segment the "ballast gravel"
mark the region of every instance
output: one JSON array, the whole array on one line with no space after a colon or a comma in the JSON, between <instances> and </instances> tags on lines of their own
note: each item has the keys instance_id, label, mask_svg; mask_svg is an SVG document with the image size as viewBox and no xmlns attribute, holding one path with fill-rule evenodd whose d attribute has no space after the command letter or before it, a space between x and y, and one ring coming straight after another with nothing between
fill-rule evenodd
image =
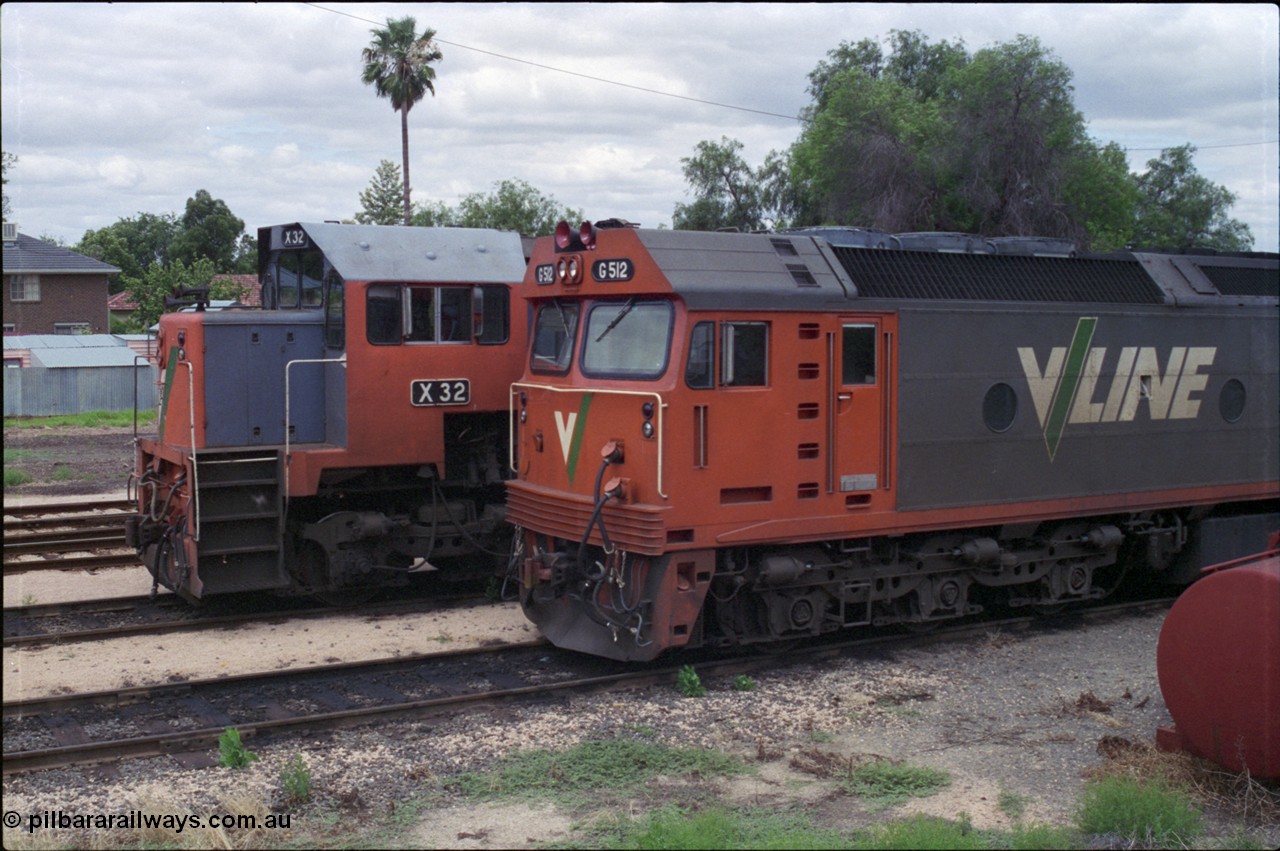
<instances>
[{"instance_id":1,"label":"ballast gravel","mask_svg":"<svg viewBox=\"0 0 1280 851\"><path fill-rule=\"evenodd\" d=\"M964 812L977 827L1009 827L1013 822L999 804L1002 795L1019 797L1023 820L1069 823L1087 772L1106 761L1098 746L1103 739L1151 743L1157 727L1170 722L1155 677L1155 650L1163 611L1068 630L991 633L964 642L885 652L873 658L786 666L755 676L755 688L739 692L729 678L708 677L705 697L683 698L674 687L564 698L531 704L482 707L453 717L248 742L259 758L243 770L210 767L187 770L166 757L129 762L114 769L55 770L4 779L4 809L22 814L58 811L73 813L214 813L245 806L286 811L280 772L299 755L311 769L312 803L293 811L292 828L368 836L397 822L397 812L434 791L440 779L486 767L519 749L563 749L586 740L623 736L688 748L717 748L742 757L755 771L739 778L665 779L607 806L642 813L663 797L663 785L700 784L723 801L761 807L805 807L818 823L845 830L913 811L953 818ZM416 805L416 824L398 840L414 847L506 848L573 839L571 826L583 817L547 803L472 804L446 795ZM836 791L832 768L878 757L946 770L953 782L939 793L879 813ZM399 630L404 652L423 652L442 635L479 636L449 643L450 650L511 627L513 606L497 605L440 616L424 630ZM308 639L271 634L273 644L292 643L290 665L320 663L333 645L358 646L357 617L309 624ZM217 656L253 660L265 637L248 631L185 635L192 655L204 644L218 644ZM58 681L56 652L19 659L23 681ZM94 644L79 644L76 656L94 657ZM20 833L5 827L5 847Z\"/></svg>"}]
</instances>

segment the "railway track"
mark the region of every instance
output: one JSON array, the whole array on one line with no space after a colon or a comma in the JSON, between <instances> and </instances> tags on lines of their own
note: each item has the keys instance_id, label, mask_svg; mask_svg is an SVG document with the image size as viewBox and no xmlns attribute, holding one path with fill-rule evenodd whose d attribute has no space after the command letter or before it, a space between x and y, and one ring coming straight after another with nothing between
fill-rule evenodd
<instances>
[{"instance_id":1,"label":"railway track","mask_svg":"<svg viewBox=\"0 0 1280 851\"><path fill-rule=\"evenodd\" d=\"M264 619L303 619L357 613L362 616L379 616L420 613L475 601L476 594L441 594L432 592L429 597L414 594L412 598L346 607L297 600L257 597L249 601L220 601L203 608L196 608L172 594L165 594L153 600L147 595L4 608L3 646L16 648L55 643L61 645L86 641L218 629L262 623Z\"/></svg>"},{"instance_id":2,"label":"railway track","mask_svg":"<svg viewBox=\"0 0 1280 851\"><path fill-rule=\"evenodd\" d=\"M126 547L123 522L129 515L130 503L122 500L73 503L51 503L4 507L3 570L6 576L46 570L74 571L138 565L137 555Z\"/></svg>"},{"instance_id":3,"label":"railway track","mask_svg":"<svg viewBox=\"0 0 1280 851\"><path fill-rule=\"evenodd\" d=\"M707 654L680 654L649 664L623 668L608 660L560 651L541 641L460 651L357 662L5 702L3 771L5 775L51 768L103 763L168 754L191 767L214 764L218 739L227 727L235 727L243 738L308 730L328 729L462 711L478 704L525 699L544 699L557 694L670 684L683 665L696 664L701 675L732 675L906 647L985 636L992 630L1057 629L1170 605L1169 599L1092 608L1052 618L1026 616L951 626L927 635L843 636L835 640L800 647L781 657L756 654L723 659Z\"/></svg>"}]
</instances>

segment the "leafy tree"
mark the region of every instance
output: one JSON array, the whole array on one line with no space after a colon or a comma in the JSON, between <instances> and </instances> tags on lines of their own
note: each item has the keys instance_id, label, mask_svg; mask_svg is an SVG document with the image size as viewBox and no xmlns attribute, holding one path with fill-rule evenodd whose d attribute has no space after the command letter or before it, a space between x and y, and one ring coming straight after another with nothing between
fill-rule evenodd
<instances>
[{"instance_id":1,"label":"leafy tree","mask_svg":"<svg viewBox=\"0 0 1280 851\"><path fill-rule=\"evenodd\" d=\"M106 227L86 232L74 250L115 266L122 271L112 282L112 292L119 292L143 277L150 266L157 263L163 266L169 262L170 246L179 232L178 220L173 213L160 214L140 213L135 217L121 219Z\"/></svg>"},{"instance_id":2,"label":"leafy tree","mask_svg":"<svg viewBox=\"0 0 1280 851\"><path fill-rule=\"evenodd\" d=\"M771 155L765 196L797 224L840 223L888 230L954 230L996 235L1045 235L1111 248L1123 244L1132 220L1133 188L1118 147L1100 145L1086 135L1084 119L1074 106L1070 69L1033 38L1023 36L969 55L961 43L931 43L919 32L892 31L887 55L876 41L844 42L810 73L810 122L785 157Z\"/></svg>"},{"instance_id":3,"label":"leafy tree","mask_svg":"<svg viewBox=\"0 0 1280 851\"><path fill-rule=\"evenodd\" d=\"M0 185L7 186L9 169L16 164L18 160L17 156L4 152L0 151ZM8 221L11 214L10 200L7 192L3 192L0 198L0 220Z\"/></svg>"},{"instance_id":4,"label":"leafy tree","mask_svg":"<svg viewBox=\"0 0 1280 851\"><path fill-rule=\"evenodd\" d=\"M416 226L433 227L457 226L457 214L442 201L435 201L420 205L415 205L415 211L411 223Z\"/></svg>"},{"instance_id":5,"label":"leafy tree","mask_svg":"<svg viewBox=\"0 0 1280 851\"><path fill-rule=\"evenodd\" d=\"M256 237L244 232L237 243L233 265L229 271L235 274L256 274L258 270L258 243Z\"/></svg>"},{"instance_id":6,"label":"leafy tree","mask_svg":"<svg viewBox=\"0 0 1280 851\"><path fill-rule=\"evenodd\" d=\"M711 230L734 228L744 231L761 230L764 226L764 204L761 180L741 156L742 142L723 137L721 142L703 141L696 144L694 156L682 158L684 177L694 191L695 199L691 204L677 204L673 216L674 229Z\"/></svg>"},{"instance_id":7,"label":"leafy tree","mask_svg":"<svg viewBox=\"0 0 1280 851\"><path fill-rule=\"evenodd\" d=\"M155 323L166 310L165 299L176 295L183 289L198 289L208 287L210 299L223 300L234 300L243 297L245 289L226 276L218 278L218 271L213 261L208 258L200 258L189 264L181 260L175 260L164 266L154 262L139 280L131 282L128 289L131 298L138 306L131 319L135 321L138 330L145 330Z\"/></svg>"},{"instance_id":8,"label":"leafy tree","mask_svg":"<svg viewBox=\"0 0 1280 851\"><path fill-rule=\"evenodd\" d=\"M1194 247L1210 248L1221 251L1247 251L1253 248L1253 236L1248 225L1226 216L1237 197L1224 187L1213 183L1199 174L1191 160L1196 149L1190 143L1161 151L1161 157L1147 161L1147 171L1137 177L1137 214L1133 234L1134 247L1182 250Z\"/></svg>"},{"instance_id":9,"label":"leafy tree","mask_svg":"<svg viewBox=\"0 0 1280 851\"><path fill-rule=\"evenodd\" d=\"M356 215L357 222L364 224L393 225L402 223L402 212L403 190L400 167L390 160L382 160L379 165L367 189L361 192L359 196L363 208Z\"/></svg>"},{"instance_id":10,"label":"leafy tree","mask_svg":"<svg viewBox=\"0 0 1280 851\"><path fill-rule=\"evenodd\" d=\"M492 193L471 193L460 201L452 223L465 227L483 227L516 231L527 236L551 235L559 221L579 222L585 217L582 211L565 207L554 197L545 195L525 181L518 179L510 179L495 183Z\"/></svg>"},{"instance_id":11,"label":"leafy tree","mask_svg":"<svg viewBox=\"0 0 1280 851\"><path fill-rule=\"evenodd\" d=\"M1084 235L1083 221L1065 198L1063 186L1071 159L1087 154L1084 118L1074 107L1070 70L1035 39L1020 35L1013 41L980 51L970 61L949 76L957 97L943 109L949 126L944 149L948 170L950 211L955 229L994 235L1047 235L1081 239Z\"/></svg>"},{"instance_id":12,"label":"leafy tree","mask_svg":"<svg viewBox=\"0 0 1280 851\"><path fill-rule=\"evenodd\" d=\"M373 29L373 42L361 52L364 65L362 79L364 83L373 85L378 96L388 98L393 109L400 112L403 168L403 221L407 226L411 221L410 178L407 117L411 108L429 92L434 96L435 71L430 63L442 60L443 55L434 42L435 31L427 28L421 36L416 33L416 21L412 16L395 20L387 19L387 29Z\"/></svg>"},{"instance_id":13,"label":"leafy tree","mask_svg":"<svg viewBox=\"0 0 1280 851\"><path fill-rule=\"evenodd\" d=\"M190 264L201 258L211 259L219 270L229 270L235 268L245 226L243 220L235 216L224 201L213 198L207 190L201 189L191 198L187 200L179 231L169 247L170 258Z\"/></svg>"}]
</instances>

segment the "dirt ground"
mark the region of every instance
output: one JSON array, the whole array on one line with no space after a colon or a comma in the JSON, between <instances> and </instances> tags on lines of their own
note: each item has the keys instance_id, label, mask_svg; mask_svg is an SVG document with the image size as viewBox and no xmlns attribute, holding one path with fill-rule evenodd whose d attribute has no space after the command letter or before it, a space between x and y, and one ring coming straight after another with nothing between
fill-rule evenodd
<instances>
[{"instance_id":1,"label":"dirt ground","mask_svg":"<svg viewBox=\"0 0 1280 851\"><path fill-rule=\"evenodd\" d=\"M21 470L31 477L29 483L5 487L5 500L14 497L45 497L87 494L124 497L134 458L132 427L74 428L4 428L6 470Z\"/></svg>"},{"instance_id":2,"label":"dirt ground","mask_svg":"<svg viewBox=\"0 0 1280 851\"><path fill-rule=\"evenodd\" d=\"M1018 800L1025 820L1070 823L1086 777L1115 761L1103 744L1149 754L1156 727L1171 722L1155 677L1155 647L1164 615L1157 613L1090 628L1023 635L995 635L958 645L900 652L876 659L805 666L758 677L757 689L739 693L727 682L709 682L709 696L693 701L662 687L626 696L607 693L525 708L475 711L445 722L408 722L315 738L286 737L258 748L261 759L246 770L184 769L165 759L137 761L111 782L90 781L78 770L4 778L6 810L126 811L148 797L178 811L206 812L240 795L278 806L280 771L302 751L312 767L318 799L300 818L313 827L333 812L369 830L422 789L415 777L442 777L483 766L522 747L564 748L588 739L640 732L671 746L716 747L741 756L755 769L748 777L694 780L666 778L600 805L607 811L640 814L663 802L697 805L712 800L738 806L804 811L819 825L845 830L918 811L953 818L964 812L977 827L1008 828L1015 820L1000 801ZM265 623L258 627L200 633L142 648L130 639L4 652L5 697L80 687L109 688L163 681L172 676L219 676L241 666L246 659L287 668L503 640L525 640L534 633L515 606L497 606L444 616L430 613L388 620L355 614L318 623ZM109 429L6 429L6 467L26 470L34 481L5 491L5 500L41 500L84 494L123 497L132 461L133 430ZM576 841L576 826L595 816L539 801L477 803L448 798L434 802L397 841L413 847L504 848ZM877 813L841 792L831 768L870 754L946 770L953 783L935 795ZM28 595L41 601L131 592L148 584L140 568L83 577L84 587L60 577L56 588L6 582L5 601ZM1280 843L1280 800L1271 792L1269 816L1250 824L1267 848ZM1242 822L1237 807L1211 811L1210 837L1227 837Z\"/></svg>"}]
</instances>

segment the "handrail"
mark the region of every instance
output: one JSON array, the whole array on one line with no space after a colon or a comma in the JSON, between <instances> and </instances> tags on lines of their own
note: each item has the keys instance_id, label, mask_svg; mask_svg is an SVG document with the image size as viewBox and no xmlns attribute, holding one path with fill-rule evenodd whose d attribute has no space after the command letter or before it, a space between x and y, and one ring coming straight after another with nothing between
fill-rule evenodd
<instances>
[{"instance_id":1,"label":"handrail","mask_svg":"<svg viewBox=\"0 0 1280 851\"><path fill-rule=\"evenodd\" d=\"M516 392L518 388L544 390L559 393L590 393L600 395L616 395L654 398L657 403L656 429L657 441L657 467L656 492L660 498L669 499L668 494L664 492L664 437L663 412L668 405L657 391L636 391L605 388L564 388L547 385L522 382L513 382L509 391L509 465L514 473L519 473L515 450L516 433L518 426L516 414Z\"/></svg>"},{"instance_id":2,"label":"handrail","mask_svg":"<svg viewBox=\"0 0 1280 851\"><path fill-rule=\"evenodd\" d=\"M197 452L194 423L195 408L194 403L194 368L191 362L184 359L178 361L178 365L186 366L189 372L188 383L189 405L189 427L192 475L191 495L188 506L194 501L195 511L195 521L193 533L193 541L198 543L200 539L200 529L201 517L199 493Z\"/></svg>"},{"instance_id":3,"label":"handrail","mask_svg":"<svg viewBox=\"0 0 1280 851\"><path fill-rule=\"evenodd\" d=\"M290 455L290 434L289 430L291 422L290 368L296 364L310 364L341 363L345 365L347 359L345 350L342 355L337 358L309 359L298 359L287 362L285 370L285 397L284 446L284 463L285 469L284 492L282 496L282 500L286 507L289 497L290 473L291 462Z\"/></svg>"}]
</instances>

